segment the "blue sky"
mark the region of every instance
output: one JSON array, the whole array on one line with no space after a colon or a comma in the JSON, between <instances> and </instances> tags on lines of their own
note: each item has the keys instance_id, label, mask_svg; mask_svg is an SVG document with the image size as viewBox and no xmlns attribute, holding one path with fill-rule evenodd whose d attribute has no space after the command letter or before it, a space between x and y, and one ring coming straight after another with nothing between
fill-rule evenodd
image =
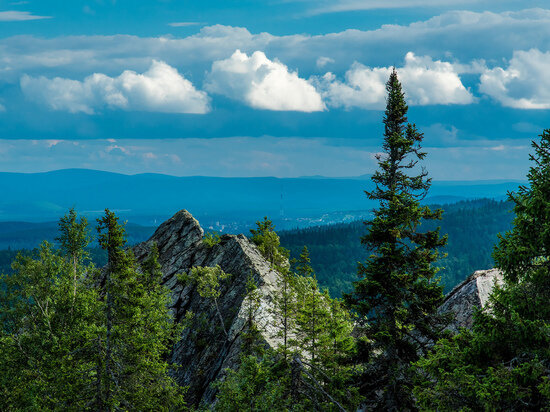
<instances>
[{"instance_id":1,"label":"blue sky","mask_svg":"<svg viewBox=\"0 0 550 412\"><path fill-rule=\"evenodd\" d=\"M244 176L355 176L372 172L376 166L374 155L380 150L384 84L392 66L396 66L410 105L409 118L425 133L426 165L434 179L523 179L528 168L529 143L550 124L550 10L543 1L421 0L393 0L151 1L110 0L82 1L0 1L0 171L32 172L81 167L128 173L154 172L181 175Z\"/></svg>"}]
</instances>

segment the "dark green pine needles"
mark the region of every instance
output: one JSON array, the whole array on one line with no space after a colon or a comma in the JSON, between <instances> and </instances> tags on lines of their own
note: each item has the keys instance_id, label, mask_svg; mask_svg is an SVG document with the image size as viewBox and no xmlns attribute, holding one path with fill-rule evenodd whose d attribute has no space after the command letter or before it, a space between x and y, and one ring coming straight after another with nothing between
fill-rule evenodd
<instances>
[{"instance_id":1,"label":"dark green pine needles","mask_svg":"<svg viewBox=\"0 0 550 412\"><path fill-rule=\"evenodd\" d=\"M512 193L508 196L514 204L515 216L512 229L501 236L493 254L497 266L503 271L504 285L494 289L490 297L487 310L476 313L472 330L463 330L451 339L443 339L438 342L433 352L418 362L419 378L415 387L415 393L419 406L427 410L497 410L550 411L550 130L544 130L539 143L533 142L535 154L530 157L534 163L528 174L529 185L520 187L517 193Z\"/></svg>"},{"instance_id":2,"label":"dark green pine needles","mask_svg":"<svg viewBox=\"0 0 550 412\"><path fill-rule=\"evenodd\" d=\"M355 282L354 292L345 298L359 318L360 346L360 361L365 367L360 386L369 408L383 410L415 410L413 395L410 363L417 360L439 336L444 326L444 318L436 312L443 299L442 289L436 276L438 269L432 265L438 258L438 249L446 244L446 237L440 237L439 228L421 233L421 223L426 220L441 219L442 210L433 211L419 203L426 195L431 183L426 171L418 165L418 161L424 159L426 153L420 150L423 137L414 124L407 123L408 108L397 74L394 69L386 85L388 95L384 120L385 130L384 134L383 153L377 156L378 169L371 178L377 187L367 194L370 199L379 201L379 208L374 211L373 219L365 223L369 231L360 241L372 253L358 269L361 280Z\"/></svg>"}]
</instances>

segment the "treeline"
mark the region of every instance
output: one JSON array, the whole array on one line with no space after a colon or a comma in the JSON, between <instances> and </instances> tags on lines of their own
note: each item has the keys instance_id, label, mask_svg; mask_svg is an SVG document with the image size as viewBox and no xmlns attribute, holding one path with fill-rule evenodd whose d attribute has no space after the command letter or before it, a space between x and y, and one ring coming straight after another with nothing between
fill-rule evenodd
<instances>
[{"instance_id":1,"label":"treeline","mask_svg":"<svg viewBox=\"0 0 550 412\"><path fill-rule=\"evenodd\" d=\"M430 205L432 209L442 208L444 212L440 221L424 222L423 227L427 230L433 230L436 226L441 226L441 234L448 234L448 243L440 249L443 254L435 265L441 267L439 274L446 293L476 270L487 269L495 266L492 256L493 246L497 239L497 235L510 229L513 217L512 209L513 205L510 201L498 201L491 199L477 199L442 205ZM280 232L281 244L290 251L291 258L297 258L305 244L309 249L312 261L319 283L324 287L328 287L332 296L340 296L353 290L353 282L357 280L357 265L368 256L368 250L361 244L360 239L365 233L366 228L362 220L350 223L321 226L298 230Z\"/></svg>"}]
</instances>

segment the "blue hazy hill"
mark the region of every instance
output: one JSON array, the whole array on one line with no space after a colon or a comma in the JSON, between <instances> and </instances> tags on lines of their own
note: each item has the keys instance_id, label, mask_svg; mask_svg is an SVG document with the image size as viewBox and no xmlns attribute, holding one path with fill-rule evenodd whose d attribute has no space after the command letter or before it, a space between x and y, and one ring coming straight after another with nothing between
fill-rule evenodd
<instances>
[{"instance_id":1,"label":"blue hazy hill","mask_svg":"<svg viewBox=\"0 0 550 412\"><path fill-rule=\"evenodd\" d=\"M368 176L344 178L327 178L322 176L291 178L257 177L249 178L230 178L197 176L179 177L157 174L144 174L130 175L83 169L68 169L43 173L0 173L0 221L16 221L39 222L55 221L72 206L92 219L99 216L105 208L110 208L129 221L149 226L157 225L177 211L185 208L208 225L215 221L232 222L245 221L252 222L266 215L279 220L289 220L288 226L300 226L299 220L342 211L368 211L374 206L363 193L373 187ZM504 197L507 191L516 189L519 182L499 181L434 182L427 203L449 203L461 200L486 197L500 199Z\"/></svg>"}]
</instances>

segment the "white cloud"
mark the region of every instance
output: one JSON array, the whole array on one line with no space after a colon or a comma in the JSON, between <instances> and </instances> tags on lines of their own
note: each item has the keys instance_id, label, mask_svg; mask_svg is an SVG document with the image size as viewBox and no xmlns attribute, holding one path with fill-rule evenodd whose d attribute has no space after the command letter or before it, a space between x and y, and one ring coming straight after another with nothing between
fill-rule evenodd
<instances>
[{"instance_id":1,"label":"white cloud","mask_svg":"<svg viewBox=\"0 0 550 412\"><path fill-rule=\"evenodd\" d=\"M328 64L333 63L336 61L333 59L328 57L322 56L318 58L316 62L316 66L320 69L325 67Z\"/></svg>"},{"instance_id":2,"label":"white cloud","mask_svg":"<svg viewBox=\"0 0 550 412\"><path fill-rule=\"evenodd\" d=\"M81 81L57 77L52 79L44 77L32 77L24 75L20 82L23 93L30 99L45 104L54 110L67 111L73 113L81 112L92 114L98 109L104 108L130 110L173 113L195 113L202 114L209 111L209 98L205 92L198 90L174 68L163 62L153 61L148 71L142 74L127 70L117 77L113 78L101 73L95 73Z\"/></svg>"},{"instance_id":3,"label":"white cloud","mask_svg":"<svg viewBox=\"0 0 550 412\"><path fill-rule=\"evenodd\" d=\"M405 65L397 70L399 79L403 85L406 99L410 105L455 104L468 104L474 102L474 96L465 88L452 64L448 62L436 61L427 56L420 57L409 51L405 57ZM344 82L339 81L332 73L328 73L318 81L320 86L324 89L323 96L327 99L330 106L347 108L356 107L368 109L382 109L385 104L385 85L393 68L387 67L379 67L371 68L355 62L346 73Z\"/></svg>"},{"instance_id":4,"label":"white cloud","mask_svg":"<svg viewBox=\"0 0 550 412\"><path fill-rule=\"evenodd\" d=\"M550 71L550 52L544 53L537 49L532 49L528 51L515 51L509 63L507 68L497 67L486 70L481 76L479 90L496 100L504 106L521 109L550 109L550 79L548 75Z\"/></svg>"},{"instance_id":5,"label":"white cloud","mask_svg":"<svg viewBox=\"0 0 550 412\"><path fill-rule=\"evenodd\" d=\"M33 20L48 19L52 16L43 16L35 15L29 12L25 11L2 11L0 14L0 21L8 22L9 21L26 21Z\"/></svg>"},{"instance_id":6,"label":"white cloud","mask_svg":"<svg viewBox=\"0 0 550 412\"><path fill-rule=\"evenodd\" d=\"M465 4L485 3L488 1L478 0L336 0L332 0L328 5L315 8L311 10L308 14L313 15L329 13L362 10L387 9L405 8L432 7L459 6L464 7Z\"/></svg>"},{"instance_id":7,"label":"white cloud","mask_svg":"<svg viewBox=\"0 0 550 412\"><path fill-rule=\"evenodd\" d=\"M254 108L281 111L301 111L306 112L323 111L325 107L320 95L309 81L299 77L297 72L291 72L283 63L269 60L263 52L259 51L254 52L250 57L237 49L229 59L214 61L211 71L207 76L205 89L213 93L217 93L241 101Z\"/></svg>"},{"instance_id":8,"label":"white cloud","mask_svg":"<svg viewBox=\"0 0 550 412\"><path fill-rule=\"evenodd\" d=\"M198 76L209 70L213 61L224 59L238 49L249 55L256 50L262 50L269 56L276 56L288 66L309 74L317 71L316 61L324 55L334 59L329 69L341 75L354 61L367 62L372 66L385 66L399 61L409 50L418 55L428 55L438 59L449 59L447 52L456 60L467 62L482 58L490 62L512 55L512 51L536 48L547 51L550 34L550 10L532 9L523 11L498 13L488 12L452 11L406 25L390 24L371 30L349 30L319 35L301 34L278 36L267 33L251 33L247 28L218 25L204 27L196 34L184 37L142 37L126 35L102 36L74 36L42 38L31 36L15 36L0 39L0 81L18 82L22 73L79 78L96 71L115 76L126 68L141 72L146 70L152 59L160 60Z\"/></svg>"},{"instance_id":9,"label":"white cloud","mask_svg":"<svg viewBox=\"0 0 550 412\"><path fill-rule=\"evenodd\" d=\"M172 27L186 27L193 26L201 24L202 23L196 22L172 22L167 24Z\"/></svg>"}]
</instances>

